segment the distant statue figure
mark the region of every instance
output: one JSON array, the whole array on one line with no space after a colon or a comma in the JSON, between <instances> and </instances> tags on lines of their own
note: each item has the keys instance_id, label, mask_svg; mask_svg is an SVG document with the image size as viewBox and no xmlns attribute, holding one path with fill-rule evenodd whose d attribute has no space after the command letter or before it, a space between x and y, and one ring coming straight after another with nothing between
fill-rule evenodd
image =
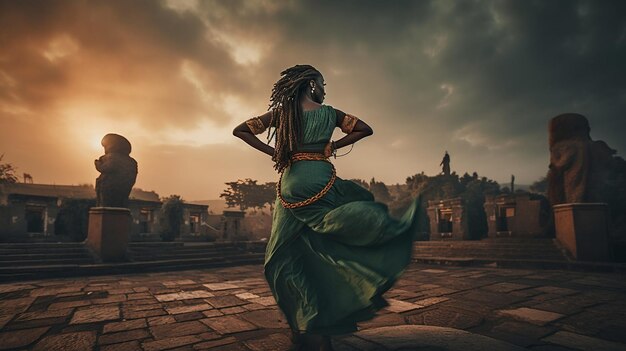
<instances>
[{"instance_id":1,"label":"distant statue figure","mask_svg":"<svg viewBox=\"0 0 626 351\"><path fill-rule=\"evenodd\" d=\"M440 164L440 166L443 166L442 169L443 174L446 175L450 175L450 157L447 151L446 151L444 156Z\"/></svg>"},{"instance_id":2,"label":"distant statue figure","mask_svg":"<svg viewBox=\"0 0 626 351\"><path fill-rule=\"evenodd\" d=\"M510 185L511 193L515 193L515 176L513 175L511 175L511 180Z\"/></svg>"},{"instance_id":3,"label":"distant statue figure","mask_svg":"<svg viewBox=\"0 0 626 351\"><path fill-rule=\"evenodd\" d=\"M108 134L103 137L101 143L105 150L105 154L95 161L95 167L101 174L96 181L97 206L102 207L128 207L128 198L132 188L135 183L138 171L137 162L129 155L131 151L131 143L124 137L117 134Z\"/></svg>"},{"instance_id":4,"label":"distant statue figure","mask_svg":"<svg viewBox=\"0 0 626 351\"><path fill-rule=\"evenodd\" d=\"M27 173L23 173L23 182L26 183L33 184L33 179L31 175Z\"/></svg>"}]
</instances>

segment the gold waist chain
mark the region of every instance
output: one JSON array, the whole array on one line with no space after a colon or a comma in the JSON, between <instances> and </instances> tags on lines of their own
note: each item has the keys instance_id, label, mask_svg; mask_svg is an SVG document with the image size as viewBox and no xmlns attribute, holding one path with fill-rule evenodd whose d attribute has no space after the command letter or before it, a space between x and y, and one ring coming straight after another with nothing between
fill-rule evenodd
<instances>
[{"instance_id":1,"label":"gold waist chain","mask_svg":"<svg viewBox=\"0 0 626 351\"><path fill-rule=\"evenodd\" d=\"M332 174L328 182L320 192L309 198L299 202L291 203L287 202L281 195L281 188L282 178L284 171L281 174L277 187L277 195L283 207L290 209L306 206L311 204L317 201L325 195L330 190L336 179L336 170L333 164L321 153L309 153L304 152L300 153L295 153L291 158L292 163L300 161L324 161L330 163L332 168Z\"/></svg>"}]
</instances>

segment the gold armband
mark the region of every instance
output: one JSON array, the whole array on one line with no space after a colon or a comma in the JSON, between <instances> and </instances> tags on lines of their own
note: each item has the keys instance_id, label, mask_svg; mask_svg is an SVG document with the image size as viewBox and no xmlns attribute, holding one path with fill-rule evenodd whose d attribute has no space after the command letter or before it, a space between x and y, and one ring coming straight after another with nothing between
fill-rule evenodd
<instances>
[{"instance_id":1,"label":"gold armband","mask_svg":"<svg viewBox=\"0 0 626 351\"><path fill-rule=\"evenodd\" d=\"M357 117L346 113L341 124L341 131L347 134L351 133L354 127L358 121Z\"/></svg>"},{"instance_id":2,"label":"gold armband","mask_svg":"<svg viewBox=\"0 0 626 351\"><path fill-rule=\"evenodd\" d=\"M264 126L260 117L255 117L250 119L245 122L246 124L254 135L260 134L264 132L267 128Z\"/></svg>"}]
</instances>

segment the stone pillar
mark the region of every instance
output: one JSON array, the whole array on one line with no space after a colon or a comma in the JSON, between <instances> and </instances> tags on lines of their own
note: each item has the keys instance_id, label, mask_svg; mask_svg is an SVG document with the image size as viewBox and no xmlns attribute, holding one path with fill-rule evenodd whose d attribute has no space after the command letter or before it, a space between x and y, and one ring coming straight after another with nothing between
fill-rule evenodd
<instances>
[{"instance_id":1,"label":"stone pillar","mask_svg":"<svg viewBox=\"0 0 626 351\"><path fill-rule=\"evenodd\" d=\"M469 226L467 213L463 199L457 199L452 203L453 215L453 240L469 240Z\"/></svg>"},{"instance_id":2,"label":"stone pillar","mask_svg":"<svg viewBox=\"0 0 626 351\"><path fill-rule=\"evenodd\" d=\"M439 202L428 200L427 214L429 218L430 230L430 236L429 240L439 240L440 235L439 234L439 224L438 208L437 203Z\"/></svg>"},{"instance_id":3,"label":"stone pillar","mask_svg":"<svg viewBox=\"0 0 626 351\"><path fill-rule=\"evenodd\" d=\"M608 208L607 204L601 203L569 203L554 206L555 227L557 240L578 260L595 261L611 261L609 244L608 215Z\"/></svg>"},{"instance_id":4,"label":"stone pillar","mask_svg":"<svg viewBox=\"0 0 626 351\"><path fill-rule=\"evenodd\" d=\"M126 258L126 252L128 244L131 226L131 217L130 210L126 208L110 207L94 207L89 210L88 235L85 245L103 262L109 262L124 261Z\"/></svg>"},{"instance_id":5,"label":"stone pillar","mask_svg":"<svg viewBox=\"0 0 626 351\"><path fill-rule=\"evenodd\" d=\"M486 196L485 202L483 206L487 220L488 230L487 234L489 238L497 238L497 209L498 209L495 196L490 196Z\"/></svg>"}]
</instances>

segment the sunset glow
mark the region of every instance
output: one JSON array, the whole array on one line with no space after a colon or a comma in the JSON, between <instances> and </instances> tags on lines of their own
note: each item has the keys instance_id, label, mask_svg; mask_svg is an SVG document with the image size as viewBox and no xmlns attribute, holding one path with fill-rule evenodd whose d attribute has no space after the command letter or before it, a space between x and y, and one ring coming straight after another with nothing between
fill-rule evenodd
<instances>
[{"instance_id":1,"label":"sunset glow","mask_svg":"<svg viewBox=\"0 0 626 351\"><path fill-rule=\"evenodd\" d=\"M416 173L437 174L445 149L451 154L451 168L459 174L474 172L505 183L513 173L520 184L529 184L545 175L548 166L547 121L562 112L577 112L589 117L592 138L604 140L622 156L626 149L625 88L626 26L624 2L539 2L501 1L467 2L445 1L349 2L309 1L171 1L2 1L0 5L0 151L21 172L30 173L36 183L78 184L94 182L97 175L92 161L104 153L99 140L107 133L118 133L130 139L140 171L136 186L164 195L179 194L188 200L217 199L226 182L243 178L276 181L270 158L253 150L231 135L234 126L267 110L271 89L283 69L299 63L312 64L322 72L327 84L325 103L362 118L374 128L374 136L358 143L349 155L334 161L342 178L376 179L393 185Z\"/></svg>"}]
</instances>

